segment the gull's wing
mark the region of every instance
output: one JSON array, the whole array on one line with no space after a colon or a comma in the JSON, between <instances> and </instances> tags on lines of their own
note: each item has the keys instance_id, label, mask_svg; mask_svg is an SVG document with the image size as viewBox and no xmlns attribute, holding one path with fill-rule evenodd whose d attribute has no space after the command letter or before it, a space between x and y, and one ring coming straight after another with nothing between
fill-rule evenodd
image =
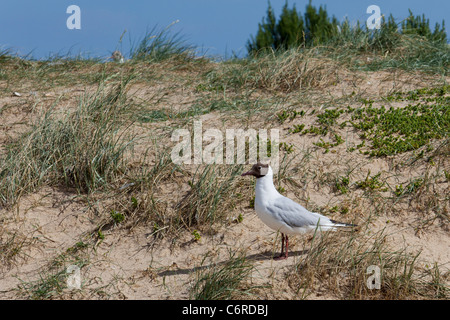
<instances>
[{"instance_id":1,"label":"gull's wing","mask_svg":"<svg viewBox=\"0 0 450 320\"><path fill-rule=\"evenodd\" d=\"M281 196L273 200L267 208L268 211L273 215L275 219L285 222L288 226L293 227L302 227L322 225L332 225L330 219L317 213L310 212L305 208L287 197Z\"/></svg>"}]
</instances>

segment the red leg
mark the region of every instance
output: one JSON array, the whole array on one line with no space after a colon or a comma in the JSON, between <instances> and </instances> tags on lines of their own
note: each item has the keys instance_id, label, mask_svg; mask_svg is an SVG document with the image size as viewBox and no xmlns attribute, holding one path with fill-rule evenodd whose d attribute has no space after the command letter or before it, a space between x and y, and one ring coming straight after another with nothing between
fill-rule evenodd
<instances>
[{"instance_id":1,"label":"red leg","mask_svg":"<svg viewBox=\"0 0 450 320\"><path fill-rule=\"evenodd\" d=\"M286 259L288 256L288 236L282 233L282 243L281 254L278 256L273 259L275 260L279 260Z\"/></svg>"},{"instance_id":2,"label":"red leg","mask_svg":"<svg viewBox=\"0 0 450 320\"><path fill-rule=\"evenodd\" d=\"M289 257L288 256L288 243L289 241L288 242L288 237L289 236L285 235L285 258Z\"/></svg>"}]
</instances>

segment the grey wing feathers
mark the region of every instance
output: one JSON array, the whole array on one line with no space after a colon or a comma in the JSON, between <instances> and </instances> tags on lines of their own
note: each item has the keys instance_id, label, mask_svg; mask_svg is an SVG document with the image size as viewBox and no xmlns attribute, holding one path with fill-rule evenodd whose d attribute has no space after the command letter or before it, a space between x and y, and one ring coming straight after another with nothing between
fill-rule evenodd
<instances>
[{"instance_id":1,"label":"grey wing feathers","mask_svg":"<svg viewBox=\"0 0 450 320\"><path fill-rule=\"evenodd\" d=\"M329 219L316 213L309 212L309 211L297 203L290 199L285 197L280 197L274 200L274 201L268 209L276 218L276 219L281 220L291 227L296 227L315 226L319 223L319 219L324 220L320 222L329 222Z\"/></svg>"}]
</instances>

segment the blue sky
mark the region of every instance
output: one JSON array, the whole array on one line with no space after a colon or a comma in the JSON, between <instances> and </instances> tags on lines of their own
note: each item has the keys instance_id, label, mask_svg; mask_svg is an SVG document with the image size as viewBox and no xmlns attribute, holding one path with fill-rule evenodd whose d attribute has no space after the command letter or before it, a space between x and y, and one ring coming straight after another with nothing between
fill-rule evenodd
<instances>
[{"instance_id":1,"label":"blue sky","mask_svg":"<svg viewBox=\"0 0 450 320\"><path fill-rule=\"evenodd\" d=\"M54 54L79 53L93 57L107 57L118 47L121 34L126 30L121 49L127 55L130 47L130 41L136 41L142 37L146 31L156 25L162 28L176 20L180 21L171 28L182 33L189 43L201 48L210 55L221 56L230 55L234 52L240 55L246 54L245 45L250 36L255 34L259 23L265 15L268 1L262 0L161 0L157 1L115 0L69 0L1 0L0 21L0 48L8 48L22 55L31 53L34 58L46 58ZM363 22L371 15L366 13L367 6L378 5L382 14L388 15L392 13L398 22L408 16L408 7L417 15L424 13L430 20L433 29L436 22L447 21L447 34L450 24L450 1L446 0L351 0L313 0L313 6L326 5L328 13L342 20L346 17L353 22L357 20ZM69 30L66 26L66 21L70 15L65 12L69 5L78 5L81 10L81 30ZM270 0L277 16L286 0ZM297 1L289 0L290 8L295 2L297 10L303 12L308 0Z\"/></svg>"}]
</instances>

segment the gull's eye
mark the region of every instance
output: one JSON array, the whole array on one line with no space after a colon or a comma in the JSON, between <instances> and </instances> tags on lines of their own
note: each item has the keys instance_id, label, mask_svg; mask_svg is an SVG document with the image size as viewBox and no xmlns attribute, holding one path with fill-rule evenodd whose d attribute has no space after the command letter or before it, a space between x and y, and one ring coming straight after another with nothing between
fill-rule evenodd
<instances>
[{"instance_id":1,"label":"gull's eye","mask_svg":"<svg viewBox=\"0 0 450 320\"><path fill-rule=\"evenodd\" d=\"M260 166L258 166L258 170L261 170L263 168Z\"/></svg>"}]
</instances>

